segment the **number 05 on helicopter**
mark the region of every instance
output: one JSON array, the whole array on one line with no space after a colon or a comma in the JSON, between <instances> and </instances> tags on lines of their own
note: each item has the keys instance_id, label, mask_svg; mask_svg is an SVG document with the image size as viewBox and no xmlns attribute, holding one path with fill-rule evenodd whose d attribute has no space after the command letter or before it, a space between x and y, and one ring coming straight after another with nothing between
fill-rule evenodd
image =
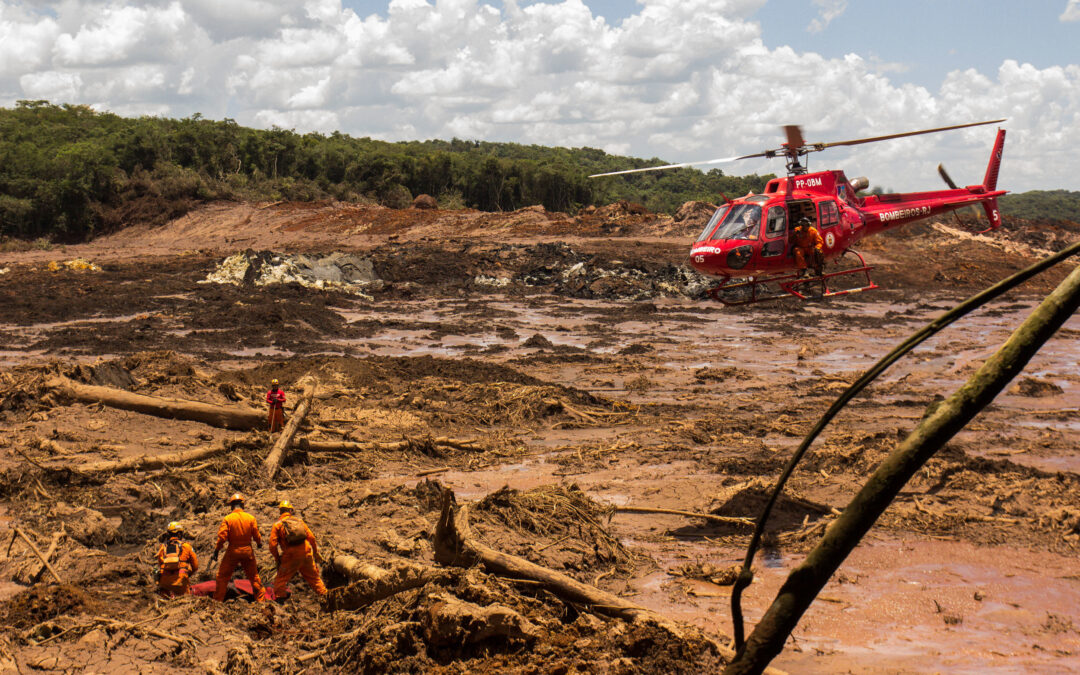
<instances>
[{"instance_id":1,"label":"number 05 on helicopter","mask_svg":"<svg viewBox=\"0 0 1080 675\"><path fill-rule=\"evenodd\" d=\"M985 231L997 229L1002 222L996 198L1007 193L996 189L1006 130L998 131L982 183L958 188L940 165L939 171L951 189L920 192L859 195L870 183L863 176L849 180L841 169L808 173L799 157L831 147L854 145L996 123L1004 120L988 121L831 143L805 143L799 126L784 126L787 139L781 148L743 156L591 175L597 177L719 163L759 157L785 157L789 175L769 181L763 193L726 201L716 211L690 250L690 263L698 272L719 278L719 284L710 290L711 297L731 306L795 296L800 299L835 296L878 288L870 278L871 268L853 246L866 237L923 219L981 203L990 225ZM837 267L846 254L854 265L826 273L824 263ZM818 236L805 227L795 227L805 220Z\"/></svg>"}]
</instances>

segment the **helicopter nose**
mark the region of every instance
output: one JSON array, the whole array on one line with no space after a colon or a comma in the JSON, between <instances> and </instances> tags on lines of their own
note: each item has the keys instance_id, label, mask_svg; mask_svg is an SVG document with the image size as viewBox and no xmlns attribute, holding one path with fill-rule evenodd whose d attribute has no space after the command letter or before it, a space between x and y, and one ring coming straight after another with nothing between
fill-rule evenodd
<instances>
[{"instance_id":1,"label":"helicopter nose","mask_svg":"<svg viewBox=\"0 0 1080 675\"><path fill-rule=\"evenodd\" d=\"M690 257L691 266L700 272L712 275L728 275L737 273L747 267L754 255L754 244L744 241L728 241L724 242L713 242L697 246L692 249Z\"/></svg>"},{"instance_id":2,"label":"helicopter nose","mask_svg":"<svg viewBox=\"0 0 1080 675\"><path fill-rule=\"evenodd\" d=\"M724 253L721 248L710 244L706 245L697 246L692 249L689 258L691 266L698 271L707 274L715 273L717 268L721 265Z\"/></svg>"}]
</instances>

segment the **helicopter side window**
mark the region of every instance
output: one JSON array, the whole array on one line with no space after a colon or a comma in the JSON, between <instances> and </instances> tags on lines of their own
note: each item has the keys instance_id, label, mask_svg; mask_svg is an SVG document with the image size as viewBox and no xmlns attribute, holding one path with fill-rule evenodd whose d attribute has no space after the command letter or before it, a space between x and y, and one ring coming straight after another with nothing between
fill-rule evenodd
<instances>
[{"instance_id":1,"label":"helicopter side window","mask_svg":"<svg viewBox=\"0 0 1080 675\"><path fill-rule=\"evenodd\" d=\"M727 213L729 206L725 204L717 209L717 210L711 217L696 241L698 242L703 241L709 238L708 235L717 224L719 222L723 219L723 216Z\"/></svg>"},{"instance_id":2,"label":"helicopter side window","mask_svg":"<svg viewBox=\"0 0 1080 675\"><path fill-rule=\"evenodd\" d=\"M728 213L712 238L718 240L729 240L733 239L754 240L759 238L761 227L761 206L757 204L747 204L735 204Z\"/></svg>"},{"instance_id":3,"label":"helicopter side window","mask_svg":"<svg viewBox=\"0 0 1080 675\"><path fill-rule=\"evenodd\" d=\"M823 229L829 228L839 224L840 220L837 204L833 201L824 201L819 204L819 226Z\"/></svg>"},{"instance_id":4,"label":"helicopter side window","mask_svg":"<svg viewBox=\"0 0 1080 675\"><path fill-rule=\"evenodd\" d=\"M766 236L771 238L783 235L786 231L787 218L786 210L781 206L769 208L766 229Z\"/></svg>"}]
</instances>

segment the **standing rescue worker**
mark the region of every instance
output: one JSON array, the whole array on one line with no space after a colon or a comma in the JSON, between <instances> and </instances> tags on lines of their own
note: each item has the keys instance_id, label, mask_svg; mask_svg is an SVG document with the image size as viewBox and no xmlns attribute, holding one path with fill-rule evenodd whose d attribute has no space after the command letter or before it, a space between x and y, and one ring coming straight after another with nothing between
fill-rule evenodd
<instances>
[{"instance_id":1,"label":"standing rescue worker","mask_svg":"<svg viewBox=\"0 0 1080 675\"><path fill-rule=\"evenodd\" d=\"M228 584L237 566L242 568L246 577L250 580L256 601L260 602L265 600L263 589L256 565L255 556L251 544L253 539L256 546L261 548L262 541L255 518L243 510L244 498L240 493L235 493L227 500L233 511L223 519L218 531L216 547L211 560L216 561L221 550L227 542L228 547L218 569L214 597L218 601L224 600Z\"/></svg>"},{"instance_id":2,"label":"standing rescue worker","mask_svg":"<svg viewBox=\"0 0 1080 675\"><path fill-rule=\"evenodd\" d=\"M283 428L284 421L283 406L286 399L284 391L279 388L279 381L276 379L272 379L270 390L266 393L266 401L269 405L268 420L269 432L274 433L279 431Z\"/></svg>"},{"instance_id":3,"label":"standing rescue worker","mask_svg":"<svg viewBox=\"0 0 1080 675\"><path fill-rule=\"evenodd\" d=\"M823 255L822 251L823 241L821 236L817 229L813 227L809 218L804 217L799 220L793 233L794 241L794 246L793 250L796 266L803 270L812 267L816 276L820 276L822 272L823 260Z\"/></svg>"},{"instance_id":4,"label":"standing rescue worker","mask_svg":"<svg viewBox=\"0 0 1080 675\"><path fill-rule=\"evenodd\" d=\"M198 570L198 560L190 544L183 542L184 533L181 524L175 521L168 524L166 532L164 536L165 542L160 546L156 556L159 564L159 592L166 597L176 597L188 594L190 587L189 576Z\"/></svg>"},{"instance_id":5,"label":"standing rescue worker","mask_svg":"<svg viewBox=\"0 0 1080 675\"><path fill-rule=\"evenodd\" d=\"M320 596L328 594L316 562L322 562L313 533L300 518L294 515L294 509L290 501L286 500L279 503L280 515L279 520L271 527L269 549L279 567L273 585L275 598L282 599L288 592L288 583L298 570L306 583Z\"/></svg>"}]
</instances>

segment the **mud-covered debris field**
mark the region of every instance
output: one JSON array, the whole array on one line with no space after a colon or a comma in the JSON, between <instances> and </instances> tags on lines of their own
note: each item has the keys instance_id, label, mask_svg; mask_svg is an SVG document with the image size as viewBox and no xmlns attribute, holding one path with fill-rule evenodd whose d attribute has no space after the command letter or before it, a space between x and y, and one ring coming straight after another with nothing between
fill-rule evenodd
<instances>
[{"instance_id":1,"label":"mud-covered debris field","mask_svg":"<svg viewBox=\"0 0 1080 675\"><path fill-rule=\"evenodd\" d=\"M718 672L729 654L731 584L755 518L791 452L836 396L892 347L964 297L1075 239L1076 232L968 234L952 224L929 224L867 242L864 252L882 290L826 301L726 308L704 298L709 283L684 265L689 242L701 226L616 205L575 217L532 209L506 214L285 205L211 205L160 228L133 228L78 246L0 256L0 536L0 670L18 672L437 672L590 673ZM773 665L789 672L1064 672L1080 663L1080 415L1080 320L1072 319L1015 382L924 467L826 587ZM1053 271L956 324L915 350L844 410L800 466L776 508L743 603L752 628L786 577L877 466L934 403L961 385L1069 270ZM297 576L284 603L251 603L240 585L223 604L198 595L168 600L157 595L155 553L167 522L182 522L201 563L195 583L215 578L210 558L227 495L240 491L266 538L281 499L291 500L318 540L331 601L325 607ZM313 403L279 469L268 480L262 468L277 433L149 414L84 397L88 390L188 401L261 417L272 378L285 388L290 419L306 385L317 381ZM583 599L483 558L492 551L585 585L607 601ZM265 547L256 554L263 583L272 583L275 564ZM712 519L631 511L629 506L709 514Z\"/></svg>"}]
</instances>

